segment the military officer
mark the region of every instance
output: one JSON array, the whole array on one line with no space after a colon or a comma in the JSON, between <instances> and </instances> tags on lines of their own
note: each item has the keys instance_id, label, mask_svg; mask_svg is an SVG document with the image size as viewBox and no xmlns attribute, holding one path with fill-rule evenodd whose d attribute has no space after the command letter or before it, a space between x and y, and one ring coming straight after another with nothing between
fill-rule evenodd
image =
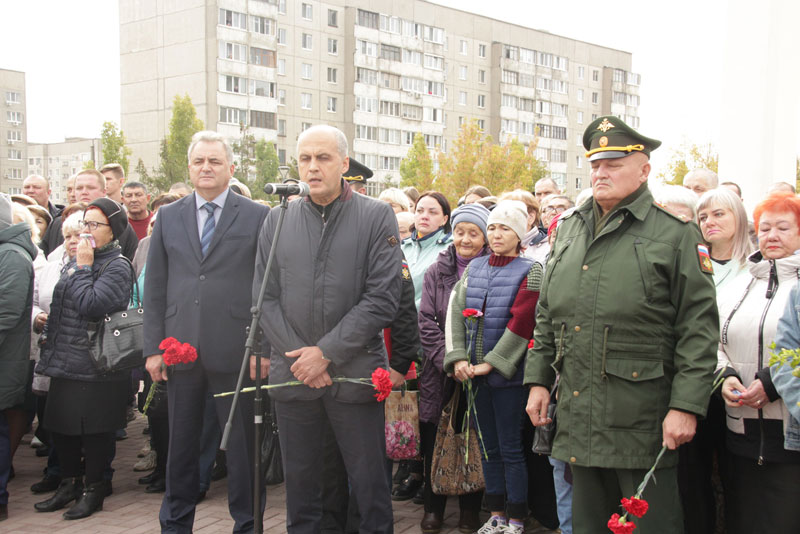
<instances>
[{"instance_id":1,"label":"military officer","mask_svg":"<svg viewBox=\"0 0 800 534\"><path fill-rule=\"evenodd\" d=\"M571 465L573 473L573 523L576 534L608 532L606 525L612 513L621 513L620 498L634 495L647 470L653 465L663 444L668 450L658 465L657 484L650 482L643 496L651 505L643 519L633 518L643 533L684 531L677 485L677 447L694 436L697 417L705 415L716 359L718 321L712 271L698 226L678 218L655 203L647 185L650 152L660 146L660 141L643 136L614 116L604 116L589 124L582 139L591 167L593 199L562 219L548 262L539 302L534 348L527 354L525 382L530 387L527 411L534 425L545 424L551 386L558 371L560 378L553 456Z\"/></svg>"},{"instance_id":2,"label":"military officer","mask_svg":"<svg viewBox=\"0 0 800 534\"><path fill-rule=\"evenodd\" d=\"M373 171L358 161L351 157L349 168L342 176L354 192L366 195L366 181L373 176Z\"/></svg>"}]
</instances>

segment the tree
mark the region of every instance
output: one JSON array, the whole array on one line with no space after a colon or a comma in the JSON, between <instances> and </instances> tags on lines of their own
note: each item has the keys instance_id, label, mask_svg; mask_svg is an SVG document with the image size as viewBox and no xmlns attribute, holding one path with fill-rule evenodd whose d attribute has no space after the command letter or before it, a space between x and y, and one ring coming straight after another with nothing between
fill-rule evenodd
<instances>
[{"instance_id":1,"label":"tree","mask_svg":"<svg viewBox=\"0 0 800 534\"><path fill-rule=\"evenodd\" d=\"M96 168L95 163L93 160L87 160L84 164L81 170L94 169Z\"/></svg>"},{"instance_id":2,"label":"tree","mask_svg":"<svg viewBox=\"0 0 800 534\"><path fill-rule=\"evenodd\" d=\"M703 145L689 144L685 143L678 149L674 149L666 170L661 171L658 175L659 178L668 183L675 185L683 185L683 180L686 174L690 171L697 168L706 168L718 173L718 154L712 144Z\"/></svg>"},{"instance_id":3,"label":"tree","mask_svg":"<svg viewBox=\"0 0 800 534\"><path fill-rule=\"evenodd\" d=\"M189 97L186 93L183 97L176 95L173 101L172 117L170 121L169 131L162 144L161 151L161 167L160 172L168 186L174 183L188 181L188 159L187 152L193 135L204 128L203 121L197 117L196 110Z\"/></svg>"},{"instance_id":4,"label":"tree","mask_svg":"<svg viewBox=\"0 0 800 534\"><path fill-rule=\"evenodd\" d=\"M136 167L135 171L139 177L138 181L147 185L151 185L152 181L144 163L142 159L139 157Z\"/></svg>"},{"instance_id":5,"label":"tree","mask_svg":"<svg viewBox=\"0 0 800 534\"><path fill-rule=\"evenodd\" d=\"M533 187L536 181L547 175L546 166L535 157L535 150L538 143L538 138L526 147L516 137L503 145L488 143L484 146L484 155L478 171L484 177L483 184L494 194L498 195L503 192L518 189L533 191Z\"/></svg>"},{"instance_id":6,"label":"tree","mask_svg":"<svg viewBox=\"0 0 800 534\"><path fill-rule=\"evenodd\" d=\"M485 138L475 119L471 119L464 122L460 128L458 135L450 151L446 153L439 153L439 175L436 181L436 188L445 195L453 206L468 188L474 185L485 185L484 177L480 171L480 167L484 153L484 147L487 142L491 143L491 138Z\"/></svg>"},{"instance_id":7,"label":"tree","mask_svg":"<svg viewBox=\"0 0 800 534\"><path fill-rule=\"evenodd\" d=\"M126 145L126 141L124 133L118 127L115 123L107 121L103 123L102 131L100 136L102 141L102 158L103 164L116 163L121 165L126 175L129 173L129 158L133 151Z\"/></svg>"},{"instance_id":8,"label":"tree","mask_svg":"<svg viewBox=\"0 0 800 534\"><path fill-rule=\"evenodd\" d=\"M234 156L235 169L234 173L234 177L247 184L250 183L250 176L255 163L254 156L256 141L255 136L249 131L249 127L242 123L240 126L240 139L233 142L231 146Z\"/></svg>"},{"instance_id":9,"label":"tree","mask_svg":"<svg viewBox=\"0 0 800 534\"><path fill-rule=\"evenodd\" d=\"M266 196L263 190L264 186L268 183L279 180L278 173L279 162L276 150L273 144L261 138L255 145L255 165L256 175L253 183L254 187L252 191L254 198L265 198Z\"/></svg>"},{"instance_id":10,"label":"tree","mask_svg":"<svg viewBox=\"0 0 800 534\"><path fill-rule=\"evenodd\" d=\"M407 187L412 186L421 191L432 190L435 178L433 171L433 160L424 140L424 136L421 133L417 132L414 137L413 143L406 156L401 162L399 168L401 179L400 183L401 187Z\"/></svg>"}]
</instances>

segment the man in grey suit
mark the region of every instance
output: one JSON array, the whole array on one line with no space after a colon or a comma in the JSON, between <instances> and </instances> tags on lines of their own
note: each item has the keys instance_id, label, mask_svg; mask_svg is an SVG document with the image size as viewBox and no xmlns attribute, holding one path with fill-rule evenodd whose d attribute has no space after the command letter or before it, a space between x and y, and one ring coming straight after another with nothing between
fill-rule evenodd
<instances>
[{"instance_id":1,"label":"man in grey suit","mask_svg":"<svg viewBox=\"0 0 800 534\"><path fill-rule=\"evenodd\" d=\"M401 257L396 219L390 205L352 192L341 177L348 167L347 140L341 131L330 126L315 126L303 132L298 139L298 168L301 180L309 184L310 197L289 202L267 288L261 323L271 347L270 385L300 380L306 385L272 389L269 394L275 403L285 470L288 532L292 534L318 534L322 515L322 427L329 422L342 455L353 495L357 498L361 519L360 532L392 533L393 523L389 483L385 474L385 446L383 406L375 401L372 389L358 384L334 382L331 377L369 378L377 367L387 368L387 356L381 333L395 316L401 293ZM259 236L256 281L263 276L279 213L275 210L268 217ZM260 288L254 284L254 298Z\"/></svg>"},{"instance_id":2,"label":"man in grey suit","mask_svg":"<svg viewBox=\"0 0 800 534\"><path fill-rule=\"evenodd\" d=\"M250 291L258 232L269 209L230 191L227 186L234 170L231 148L221 135L207 131L196 133L189 148L189 173L196 192L161 209L151 237L145 276L145 297L144 352L147 356L146 368L155 382L168 380L168 400L170 431L165 494L160 513L162 533L191 533L198 491L198 465L199 445L206 394L234 390L250 319ZM228 448L229 510L235 522L233 533L253 532L252 489L253 449L252 402L239 402ZM197 348L198 358L194 364L179 364L166 371L158 345L169 336ZM231 402L229 397L215 400L217 414L221 427L226 422ZM268 373L268 359L262 359L262 374ZM256 361L251 362L251 375Z\"/></svg>"}]
</instances>

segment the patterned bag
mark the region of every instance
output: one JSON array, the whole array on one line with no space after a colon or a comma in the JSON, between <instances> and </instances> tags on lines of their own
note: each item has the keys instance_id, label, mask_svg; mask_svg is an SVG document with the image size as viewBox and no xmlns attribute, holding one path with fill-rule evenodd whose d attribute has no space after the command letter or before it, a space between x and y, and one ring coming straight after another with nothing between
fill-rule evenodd
<instances>
[{"instance_id":1,"label":"patterned bag","mask_svg":"<svg viewBox=\"0 0 800 534\"><path fill-rule=\"evenodd\" d=\"M398 391L392 391L390 395L385 401L385 432L386 454L388 458L395 460L407 460L419 458L421 447L419 425L418 392L404 390Z\"/></svg>"},{"instance_id":2,"label":"patterned bag","mask_svg":"<svg viewBox=\"0 0 800 534\"><path fill-rule=\"evenodd\" d=\"M465 432L456 432L456 426L453 421L458 410L458 402L462 391L457 387L450 402L443 409L437 431L432 461L431 474L431 484L433 493L441 495L460 495L477 492L485 488L481 460L481 453L476 429L470 428L468 439ZM465 455L468 447L469 454Z\"/></svg>"}]
</instances>

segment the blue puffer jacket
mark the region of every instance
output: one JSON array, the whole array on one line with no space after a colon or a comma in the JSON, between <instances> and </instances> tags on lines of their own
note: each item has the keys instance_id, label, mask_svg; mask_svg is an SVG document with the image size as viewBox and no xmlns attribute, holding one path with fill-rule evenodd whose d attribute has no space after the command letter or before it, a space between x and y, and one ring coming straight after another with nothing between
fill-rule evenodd
<instances>
[{"instance_id":1,"label":"blue puffer jacket","mask_svg":"<svg viewBox=\"0 0 800 534\"><path fill-rule=\"evenodd\" d=\"M120 373L99 375L89 357L87 326L89 321L95 321L108 314L127 309L131 296L132 270L124 260L113 260L99 277L98 272L108 261L121 255L121 250L118 245L113 245L95 252L92 268L77 268L74 260L67 264L54 290L50 314L45 327L46 339L36 371L47 376L91 381L120 379Z\"/></svg>"}]
</instances>

